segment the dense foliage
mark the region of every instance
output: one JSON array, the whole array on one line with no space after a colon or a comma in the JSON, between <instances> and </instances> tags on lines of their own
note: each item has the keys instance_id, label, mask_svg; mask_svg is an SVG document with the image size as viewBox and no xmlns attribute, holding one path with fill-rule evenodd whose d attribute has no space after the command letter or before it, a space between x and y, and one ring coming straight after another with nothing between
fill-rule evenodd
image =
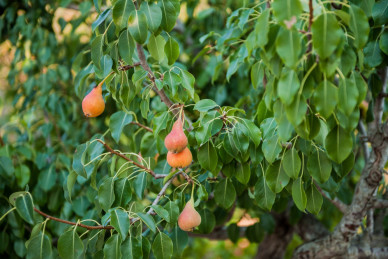
<instances>
[{"instance_id":1,"label":"dense foliage","mask_svg":"<svg viewBox=\"0 0 388 259\"><path fill-rule=\"evenodd\" d=\"M358 0L347 1L295 0L254 1L250 0L158 0L64 1L23 0L19 1L0 1L0 38L12 58L4 100L0 102L3 111L0 120L0 172L1 214L0 253L9 258L81 258L161 258L180 257L188 244L189 236L236 240L244 236L252 243L262 243L257 256L283 256L289 243L291 251L300 245L293 256L301 257L308 252L316 259L321 252L329 256L347 254L353 238L374 228L372 220L383 235L383 211L374 214L374 207L384 208L385 183L382 176L388 155L387 109L385 105L388 56L388 0ZM164 141L174 122L185 118L184 128L193 162L183 168L170 168ZM86 118L81 107L82 99L100 86L106 104L102 114L94 118ZM185 232L177 225L178 217L191 198L202 220L194 232ZM325 236L341 244L322 252L319 242L307 247L301 245ZM260 220L247 227L237 226L236 209ZM302 227L308 218L321 229L314 238L304 236L310 229Z\"/></svg>"}]
</instances>

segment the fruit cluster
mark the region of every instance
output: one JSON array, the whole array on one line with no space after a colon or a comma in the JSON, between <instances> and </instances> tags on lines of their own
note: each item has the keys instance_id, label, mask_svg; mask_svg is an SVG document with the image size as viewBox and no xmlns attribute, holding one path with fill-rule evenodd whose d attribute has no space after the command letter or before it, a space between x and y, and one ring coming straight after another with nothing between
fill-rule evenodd
<instances>
[{"instance_id":1,"label":"fruit cluster","mask_svg":"<svg viewBox=\"0 0 388 259\"><path fill-rule=\"evenodd\" d=\"M182 168L186 167L190 165L192 161L192 156L191 152L187 147L188 141L186 136L183 130L183 121L180 115L174 124L170 133L166 137L164 141L165 146L168 151L167 157L167 161L170 166L174 168Z\"/></svg>"}]
</instances>

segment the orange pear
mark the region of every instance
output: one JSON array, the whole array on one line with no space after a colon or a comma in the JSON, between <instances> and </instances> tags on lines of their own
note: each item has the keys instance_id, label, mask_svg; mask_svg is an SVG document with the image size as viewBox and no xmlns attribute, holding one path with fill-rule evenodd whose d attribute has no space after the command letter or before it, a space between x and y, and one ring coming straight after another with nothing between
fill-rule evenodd
<instances>
[{"instance_id":1,"label":"orange pear","mask_svg":"<svg viewBox=\"0 0 388 259\"><path fill-rule=\"evenodd\" d=\"M170 166L174 168L182 168L186 167L190 165L192 161L192 154L190 150L187 147L182 151L178 153L174 153L170 151L167 154L167 161Z\"/></svg>"},{"instance_id":2,"label":"orange pear","mask_svg":"<svg viewBox=\"0 0 388 259\"><path fill-rule=\"evenodd\" d=\"M181 119L179 118L174 124L171 131L166 137L164 141L166 147L168 151L170 151L174 153L178 153L185 149L188 143L188 140L183 130L183 123Z\"/></svg>"},{"instance_id":3,"label":"orange pear","mask_svg":"<svg viewBox=\"0 0 388 259\"><path fill-rule=\"evenodd\" d=\"M82 108L84 113L86 117L96 117L103 113L103 112L105 108L105 104L104 100L102 96L102 84L99 84L88 94L85 96L82 102Z\"/></svg>"},{"instance_id":4,"label":"orange pear","mask_svg":"<svg viewBox=\"0 0 388 259\"><path fill-rule=\"evenodd\" d=\"M179 227L184 231L192 231L193 229L201 224L201 217L199 213L195 210L194 205L194 201L192 197L186 204L185 207L180 215L179 214L178 223Z\"/></svg>"}]
</instances>

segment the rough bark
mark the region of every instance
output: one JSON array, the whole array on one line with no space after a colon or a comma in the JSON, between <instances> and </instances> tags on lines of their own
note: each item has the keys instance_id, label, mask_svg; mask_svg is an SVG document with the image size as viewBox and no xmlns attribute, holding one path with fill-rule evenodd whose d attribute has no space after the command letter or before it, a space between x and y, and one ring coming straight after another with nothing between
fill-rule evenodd
<instances>
[{"instance_id":1,"label":"rough bark","mask_svg":"<svg viewBox=\"0 0 388 259\"><path fill-rule=\"evenodd\" d=\"M383 84L381 93L376 100L374 108L374 121L368 125L368 139L371 145L371 151L369 155L368 160L362 172L359 182L357 183L351 204L333 233L330 234L320 239L304 244L295 251L294 258L369 258L388 258L388 250L384 247L376 247L371 240L370 235L366 235L370 238L364 238L363 242L353 245L355 239L357 239L357 231L369 210L375 203L374 194L380 183L388 157L388 122L382 123L382 116L384 108L384 97L387 81L387 69L381 72Z\"/></svg>"}]
</instances>

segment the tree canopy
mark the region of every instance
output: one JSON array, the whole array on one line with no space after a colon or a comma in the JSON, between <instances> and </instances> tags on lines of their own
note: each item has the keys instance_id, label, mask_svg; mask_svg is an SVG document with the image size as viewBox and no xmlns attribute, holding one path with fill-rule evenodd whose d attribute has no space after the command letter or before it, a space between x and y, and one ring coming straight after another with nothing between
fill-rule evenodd
<instances>
[{"instance_id":1,"label":"tree canopy","mask_svg":"<svg viewBox=\"0 0 388 259\"><path fill-rule=\"evenodd\" d=\"M0 88L0 218L0 254L9 258L179 258L192 255L184 254L193 238L237 241L242 238L258 245L256 258L388 258L387 184L388 134L387 82L388 78L388 0L323 1L319 0L91 0L21 1L0 1L0 74L7 80ZM249 224L241 224L241 218L249 218Z\"/></svg>"}]
</instances>

